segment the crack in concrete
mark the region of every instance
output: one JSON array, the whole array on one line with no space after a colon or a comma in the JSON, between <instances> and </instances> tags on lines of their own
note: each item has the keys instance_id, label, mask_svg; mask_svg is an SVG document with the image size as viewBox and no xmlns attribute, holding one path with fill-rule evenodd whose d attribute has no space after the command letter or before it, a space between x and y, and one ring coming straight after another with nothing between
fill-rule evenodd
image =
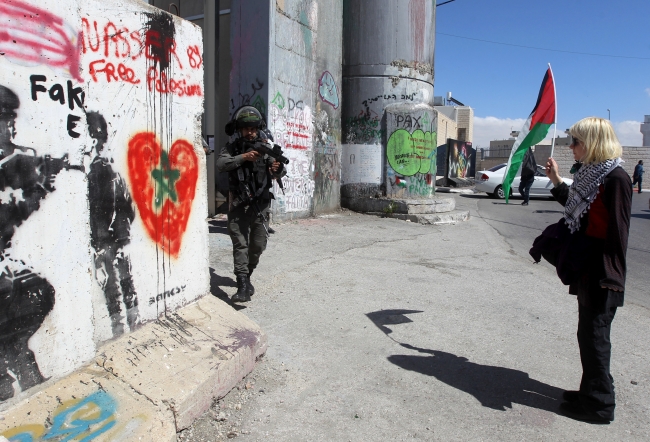
<instances>
[{"instance_id":1,"label":"crack in concrete","mask_svg":"<svg viewBox=\"0 0 650 442\"><path fill-rule=\"evenodd\" d=\"M299 269L305 269L315 264L320 264L324 261L335 259L339 255L347 253L354 250L359 250L373 246L377 244L381 244L385 243L387 244L413 240L432 234L432 232L428 232L426 233L418 234L410 237L391 240L378 240L358 246L354 246L335 253L333 252L329 255L306 263L299 267L274 275L271 281L267 286L269 289L279 284L278 280L286 279L284 275L295 272ZM440 229L436 229L435 233L440 233Z\"/></svg>"},{"instance_id":2,"label":"crack in concrete","mask_svg":"<svg viewBox=\"0 0 650 442\"><path fill-rule=\"evenodd\" d=\"M475 217L480 219L490 228L494 230L501 239L508 247L507 252L513 255L518 257L523 258L522 256L517 253L513 246L503 234L495 227L490 224L487 220L491 220L488 218L484 218L481 214L481 212L478 206L478 203L476 203L476 211L478 215Z\"/></svg>"}]
</instances>

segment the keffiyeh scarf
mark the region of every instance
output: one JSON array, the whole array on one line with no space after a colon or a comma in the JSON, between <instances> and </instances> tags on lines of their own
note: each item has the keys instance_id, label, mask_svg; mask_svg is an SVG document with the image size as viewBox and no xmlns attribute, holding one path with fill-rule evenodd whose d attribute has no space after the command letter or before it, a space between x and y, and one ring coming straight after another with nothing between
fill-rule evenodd
<instances>
[{"instance_id":1,"label":"keffiyeh scarf","mask_svg":"<svg viewBox=\"0 0 650 442\"><path fill-rule=\"evenodd\" d=\"M568 198L565 206L564 215L565 222L570 229L571 233L575 233L580 227L580 220L589 209L592 202L596 199L599 187L603 183L606 176L613 170L621 164L621 158L617 158L607 160L603 162L594 164L583 164L575 174L569 190Z\"/></svg>"}]
</instances>

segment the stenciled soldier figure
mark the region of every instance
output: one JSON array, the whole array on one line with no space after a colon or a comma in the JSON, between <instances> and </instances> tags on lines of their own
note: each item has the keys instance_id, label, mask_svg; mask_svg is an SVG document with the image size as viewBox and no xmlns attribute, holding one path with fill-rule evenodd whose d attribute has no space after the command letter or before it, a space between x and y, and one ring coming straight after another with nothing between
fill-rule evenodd
<instances>
[{"instance_id":1,"label":"stenciled soldier figure","mask_svg":"<svg viewBox=\"0 0 650 442\"><path fill-rule=\"evenodd\" d=\"M35 149L14 144L16 133L15 122L20 104L18 96L7 87L0 85L0 191L3 195L0 201L0 402L14 396L13 384L15 380L23 391L45 381L33 354L27 343L39 328L55 305L55 289L47 280L22 260L12 258L12 238L21 225L40 207L40 202L55 190L54 183L56 176L64 169L82 170L82 166L73 166L68 163L67 157L59 158L38 155Z\"/></svg>"},{"instance_id":2,"label":"stenciled soldier figure","mask_svg":"<svg viewBox=\"0 0 650 442\"><path fill-rule=\"evenodd\" d=\"M268 215L271 199L275 199L270 190L273 179L278 179L286 174L283 164L268 155L253 150L254 143L266 142L264 119L259 111L251 106L243 106L234 113L232 119L226 126L226 134L237 137L224 146L217 161L218 170L229 173L229 196L228 229L233 245L234 271L237 282L237 292L232 298L232 302L248 302L255 289L250 282L250 277L257 266L261 255L266 248L268 235Z\"/></svg>"}]
</instances>

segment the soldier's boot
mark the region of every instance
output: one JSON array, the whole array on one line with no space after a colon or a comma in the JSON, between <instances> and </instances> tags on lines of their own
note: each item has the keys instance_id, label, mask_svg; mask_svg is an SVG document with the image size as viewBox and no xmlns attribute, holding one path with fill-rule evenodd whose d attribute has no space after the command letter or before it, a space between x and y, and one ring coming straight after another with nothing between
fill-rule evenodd
<instances>
[{"instance_id":1,"label":"soldier's boot","mask_svg":"<svg viewBox=\"0 0 650 442\"><path fill-rule=\"evenodd\" d=\"M237 292L232 296L231 301L234 302L247 302L251 300L248 289L249 280L248 275L244 274L236 274L237 284Z\"/></svg>"},{"instance_id":2,"label":"soldier's boot","mask_svg":"<svg viewBox=\"0 0 650 442\"><path fill-rule=\"evenodd\" d=\"M250 297L251 296L254 295L255 291L255 289L251 282L250 277L252 276L253 270L249 270L249 274L247 280L248 293Z\"/></svg>"}]
</instances>

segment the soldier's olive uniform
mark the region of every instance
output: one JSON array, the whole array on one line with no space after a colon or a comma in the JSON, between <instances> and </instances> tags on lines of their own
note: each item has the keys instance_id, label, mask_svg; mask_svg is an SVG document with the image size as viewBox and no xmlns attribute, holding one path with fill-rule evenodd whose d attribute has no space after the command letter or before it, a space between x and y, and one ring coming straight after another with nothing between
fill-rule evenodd
<instances>
[{"instance_id":1,"label":"soldier's olive uniform","mask_svg":"<svg viewBox=\"0 0 650 442\"><path fill-rule=\"evenodd\" d=\"M267 220L271 200L273 196L269 190L274 177L269 170L275 159L266 155L253 162L243 160L242 155L244 151L242 139L240 138L235 141L224 146L217 161L217 166L220 171L228 172L229 180L229 198L228 229L233 245L234 271L235 275L249 275L256 267L267 243L266 230L254 204L247 204L240 199L241 189L240 184L242 179L250 185L250 189L259 209ZM282 177L287 172L283 170L277 176Z\"/></svg>"}]
</instances>

